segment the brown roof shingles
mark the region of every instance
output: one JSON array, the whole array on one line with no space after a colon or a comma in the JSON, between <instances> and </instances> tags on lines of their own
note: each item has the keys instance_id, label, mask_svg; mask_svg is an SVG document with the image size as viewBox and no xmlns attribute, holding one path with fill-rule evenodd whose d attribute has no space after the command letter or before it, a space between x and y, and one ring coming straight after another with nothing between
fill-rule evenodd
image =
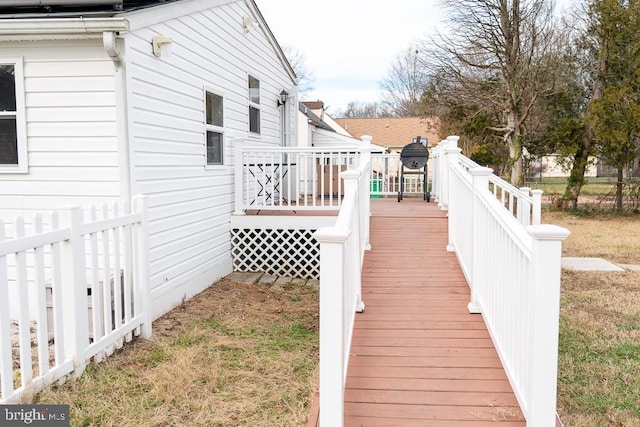
<instances>
[{"instance_id":1,"label":"brown roof shingles","mask_svg":"<svg viewBox=\"0 0 640 427\"><path fill-rule=\"evenodd\" d=\"M432 117L428 118L414 117L392 117L390 118L338 118L334 120L354 137L359 139L363 135L369 135L373 137L372 143L392 148L394 147L399 148L411 143L416 136L427 137L430 146L439 143L438 131L439 123L438 118Z\"/></svg>"}]
</instances>

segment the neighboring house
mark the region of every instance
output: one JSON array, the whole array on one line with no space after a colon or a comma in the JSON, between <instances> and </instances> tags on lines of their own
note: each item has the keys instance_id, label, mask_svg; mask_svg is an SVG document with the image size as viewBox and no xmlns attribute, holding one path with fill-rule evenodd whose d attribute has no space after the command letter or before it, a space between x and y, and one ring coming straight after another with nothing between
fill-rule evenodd
<instances>
[{"instance_id":1,"label":"neighboring house","mask_svg":"<svg viewBox=\"0 0 640 427\"><path fill-rule=\"evenodd\" d=\"M230 252L230 215L234 207L233 145L243 142L268 145L294 144L297 125L291 121L298 115L295 74L253 0L41 0L17 0L0 4L0 217L7 219L70 204L82 205L126 199L139 194L148 195L151 303L154 319L233 270Z\"/></svg>"},{"instance_id":2,"label":"neighboring house","mask_svg":"<svg viewBox=\"0 0 640 427\"><path fill-rule=\"evenodd\" d=\"M326 114L324 105L323 101L317 100L319 101L303 101L302 103L305 107L322 120L330 126L333 130L342 135L347 136L353 136L340 126L330 115Z\"/></svg>"},{"instance_id":3,"label":"neighboring house","mask_svg":"<svg viewBox=\"0 0 640 427\"><path fill-rule=\"evenodd\" d=\"M529 166L529 174L531 178L568 178L571 171L562 164L561 160L562 156L555 154L545 156L534 162ZM585 177L593 177L602 176L598 173L601 162L598 162L595 157L589 157L589 163L585 170Z\"/></svg>"},{"instance_id":4,"label":"neighboring house","mask_svg":"<svg viewBox=\"0 0 640 427\"><path fill-rule=\"evenodd\" d=\"M433 146L439 143L438 132L439 121L435 118L405 117L385 117L381 118L339 118L335 119L336 123L341 126L344 130L354 137L359 138L363 135L371 135L375 143L389 148L390 152L400 152L404 146L412 142L412 139L418 136L428 139L429 146Z\"/></svg>"}]
</instances>

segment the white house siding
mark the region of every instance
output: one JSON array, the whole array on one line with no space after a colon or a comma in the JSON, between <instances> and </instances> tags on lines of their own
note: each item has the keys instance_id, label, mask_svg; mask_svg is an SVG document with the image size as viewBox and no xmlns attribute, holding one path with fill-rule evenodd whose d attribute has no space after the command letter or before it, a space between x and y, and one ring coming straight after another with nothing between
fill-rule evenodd
<instances>
[{"instance_id":1,"label":"white house siding","mask_svg":"<svg viewBox=\"0 0 640 427\"><path fill-rule=\"evenodd\" d=\"M280 118L276 103L277 95L283 89L289 89L293 84L262 29L253 27L245 34L242 24L244 18L252 13L244 1L234 1L177 18L162 19L165 7L171 17L178 9L172 4L155 8L158 18L153 24L148 24L150 17L138 12L127 16L132 31L124 35L126 47L129 135L132 152L132 194L142 193L149 196L150 234L150 267L154 317L201 290L232 270L230 251L230 215L233 210L233 144L248 141L258 144L280 144ZM224 96L224 166L206 168L203 87ZM248 135L247 73L259 79L261 87L261 136ZM171 37L170 54L158 58L152 55L151 40L155 33Z\"/></svg>"},{"instance_id":2,"label":"white house siding","mask_svg":"<svg viewBox=\"0 0 640 427\"><path fill-rule=\"evenodd\" d=\"M101 40L40 40L42 41L0 42L0 58L23 57L27 131L28 173L0 173L0 218L11 220L15 216L72 204L84 205L118 199L119 195L116 113L113 64L105 52Z\"/></svg>"}]
</instances>

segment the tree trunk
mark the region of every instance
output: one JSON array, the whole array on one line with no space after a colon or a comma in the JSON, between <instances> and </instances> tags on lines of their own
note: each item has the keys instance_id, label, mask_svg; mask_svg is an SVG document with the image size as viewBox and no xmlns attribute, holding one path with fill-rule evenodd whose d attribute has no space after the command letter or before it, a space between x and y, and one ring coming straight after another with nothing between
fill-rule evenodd
<instances>
[{"instance_id":1,"label":"tree trunk","mask_svg":"<svg viewBox=\"0 0 640 427\"><path fill-rule=\"evenodd\" d=\"M521 186L524 182L522 152L521 137L518 114L516 110L512 108L508 113L507 120L507 124L508 132L505 138L509 149L510 183L517 187Z\"/></svg>"},{"instance_id":2,"label":"tree trunk","mask_svg":"<svg viewBox=\"0 0 640 427\"><path fill-rule=\"evenodd\" d=\"M588 131L583 137L581 146L577 150L574 156L574 160L572 168L562 200L562 208L568 210L573 210L577 208L578 204L578 197L584 182L584 175L588 164L588 160L593 143Z\"/></svg>"},{"instance_id":3,"label":"tree trunk","mask_svg":"<svg viewBox=\"0 0 640 427\"><path fill-rule=\"evenodd\" d=\"M524 168L522 155L521 136L518 135L514 137L513 143L514 147L515 157L512 157L513 164L512 167L512 171L511 184L517 187L522 187L524 184Z\"/></svg>"},{"instance_id":4,"label":"tree trunk","mask_svg":"<svg viewBox=\"0 0 640 427\"><path fill-rule=\"evenodd\" d=\"M623 205L623 190L624 170L625 164L618 164L617 169L616 195L615 208L617 212L621 212Z\"/></svg>"}]
</instances>

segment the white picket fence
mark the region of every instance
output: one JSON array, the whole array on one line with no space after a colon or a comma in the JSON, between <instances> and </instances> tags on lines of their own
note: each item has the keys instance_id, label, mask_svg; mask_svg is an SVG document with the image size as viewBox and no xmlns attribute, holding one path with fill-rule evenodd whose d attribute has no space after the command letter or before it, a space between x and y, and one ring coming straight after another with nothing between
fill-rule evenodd
<instances>
[{"instance_id":1,"label":"white picket fence","mask_svg":"<svg viewBox=\"0 0 640 427\"><path fill-rule=\"evenodd\" d=\"M320 244L320 370L319 387L321 391L319 400L321 426L343 426L344 408L344 393L355 314L364 310L364 304L361 297L361 272L365 250L369 249L369 219L370 207L369 176L370 156L364 151L358 170L349 170L342 173L345 189L345 196L335 226L318 230L314 236Z\"/></svg>"},{"instance_id":2,"label":"white picket fence","mask_svg":"<svg viewBox=\"0 0 640 427\"><path fill-rule=\"evenodd\" d=\"M138 335L151 336L150 299L147 276L146 206L144 197L135 197L132 210L128 203L117 203L99 210L92 206L86 215L80 207L62 208L44 217L40 213L31 218L19 217L6 226L0 219L0 404L28 402L33 394L71 374L80 375L92 357L98 361Z\"/></svg>"},{"instance_id":3,"label":"white picket fence","mask_svg":"<svg viewBox=\"0 0 640 427\"><path fill-rule=\"evenodd\" d=\"M529 427L551 427L556 425L556 401L561 255L561 242L569 235L569 231L561 227L540 224L540 208L541 192L526 188L518 189L493 175L491 169L479 166L463 156L457 145L457 137L450 137L433 149L434 165L434 195L442 208L448 210L449 222L449 239L448 250L455 252L471 289L470 311L482 314Z\"/></svg>"}]
</instances>

